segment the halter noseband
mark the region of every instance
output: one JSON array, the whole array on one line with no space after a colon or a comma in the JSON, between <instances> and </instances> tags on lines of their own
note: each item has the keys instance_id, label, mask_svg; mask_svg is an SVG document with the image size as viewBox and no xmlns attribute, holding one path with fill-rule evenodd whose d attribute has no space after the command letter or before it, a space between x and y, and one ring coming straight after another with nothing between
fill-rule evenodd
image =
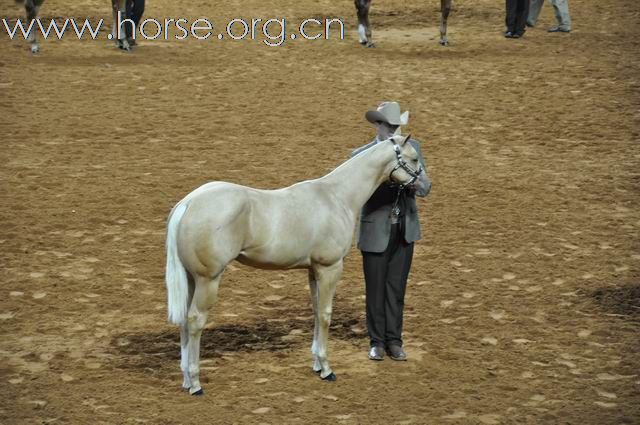
<instances>
[{"instance_id":1,"label":"halter noseband","mask_svg":"<svg viewBox=\"0 0 640 425\"><path fill-rule=\"evenodd\" d=\"M417 170L415 170L409 166L402 156L400 147L393 138L388 139L392 142L397 161L397 163L390 173L389 178L391 181L392 174L396 171L401 168L408 174L413 178L408 182L403 184L399 184L400 190L404 189L405 187L413 184L424 170L420 164Z\"/></svg>"}]
</instances>

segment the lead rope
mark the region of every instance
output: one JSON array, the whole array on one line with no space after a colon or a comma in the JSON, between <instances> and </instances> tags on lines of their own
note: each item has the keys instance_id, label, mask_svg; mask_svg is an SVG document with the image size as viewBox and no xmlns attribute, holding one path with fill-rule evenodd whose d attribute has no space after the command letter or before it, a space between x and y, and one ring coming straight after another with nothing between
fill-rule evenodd
<instances>
[{"instance_id":1,"label":"lead rope","mask_svg":"<svg viewBox=\"0 0 640 425\"><path fill-rule=\"evenodd\" d=\"M398 188L395 200L392 207L391 212L392 216L394 216L399 217L400 213L400 210L399 203L401 195L405 188L405 185L399 185Z\"/></svg>"}]
</instances>

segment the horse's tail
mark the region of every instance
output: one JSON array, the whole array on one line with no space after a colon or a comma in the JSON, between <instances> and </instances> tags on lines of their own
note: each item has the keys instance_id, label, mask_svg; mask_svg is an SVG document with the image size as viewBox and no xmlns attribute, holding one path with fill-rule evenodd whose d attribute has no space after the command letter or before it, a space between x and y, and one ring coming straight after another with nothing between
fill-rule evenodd
<instances>
[{"instance_id":1,"label":"horse's tail","mask_svg":"<svg viewBox=\"0 0 640 425\"><path fill-rule=\"evenodd\" d=\"M177 247L177 241L178 227L187 207L187 203L182 202L175 206L168 219L167 231L166 248L167 256L165 281L166 279L168 306L168 320L173 324L181 325L185 323L187 314L188 286L187 272L179 257Z\"/></svg>"}]
</instances>

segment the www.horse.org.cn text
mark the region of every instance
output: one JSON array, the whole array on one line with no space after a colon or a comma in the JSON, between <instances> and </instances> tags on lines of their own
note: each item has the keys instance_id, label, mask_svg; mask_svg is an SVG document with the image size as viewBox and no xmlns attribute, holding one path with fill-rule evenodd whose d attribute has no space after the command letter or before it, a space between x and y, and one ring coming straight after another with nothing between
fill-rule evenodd
<instances>
[{"instance_id":1,"label":"www.horse.org.cn text","mask_svg":"<svg viewBox=\"0 0 640 425\"><path fill-rule=\"evenodd\" d=\"M27 39L32 34L40 33L44 39L61 39L66 36L94 40L99 39L103 31L108 32L106 36L109 40L121 37L127 25L131 25L135 28L132 38L151 40L184 40L190 38L198 40L245 40L258 41L272 47L281 46L288 40L345 40L344 21L339 18L326 18L322 19L310 18L304 20L297 25L288 23L287 18L254 18L248 19L236 18L219 27L207 18L199 18L191 21L184 18L145 19L136 27L131 20L125 19L118 13L116 31L107 31L102 18L95 25L88 18L81 21L74 18L66 18L60 22L54 19L47 23L38 18L28 22L18 19L13 24L5 18L1 20L10 39L20 38ZM291 26L295 31L287 32Z\"/></svg>"}]
</instances>

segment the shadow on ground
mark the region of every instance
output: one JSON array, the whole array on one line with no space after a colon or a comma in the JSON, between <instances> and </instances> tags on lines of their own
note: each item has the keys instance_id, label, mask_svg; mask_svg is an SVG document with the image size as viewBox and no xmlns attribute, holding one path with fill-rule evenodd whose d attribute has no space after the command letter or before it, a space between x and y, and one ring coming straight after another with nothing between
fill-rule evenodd
<instances>
[{"instance_id":1,"label":"shadow on ground","mask_svg":"<svg viewBox=\"0 0 640 425\"><path fill-rule=\"evenodd\" d=\"M613 287L601 288L593 292L591 295L602 308L612 313L624 316L635 321L640 321L640 284L634 284L620 287Z\"/></svg>"},{"instance_id":2,"label":"shadow on ground","mask_svg":"<svg viewBox=\"0 0 640 425\"><path fill-rule=\"evenodd\" d=\"M262 351L281 352L291 349L296 349L312 344L313 320L293 319L284 321L266 321L247 324L237 324L214 326L203 331L201 339L201 358L214 359L236 354ZM119 368L146 370L155 372L167 366L173 369L180 358L180 342L178 327L172 330L140 333L123 333L114 337L111 342L112 353L121 359ZM363 327L363 319L350 312L334 314L330 330L330 337L360 345L366 337ZM296 313L288 316L295 317Z\"/></svg>"}]
</instances>

